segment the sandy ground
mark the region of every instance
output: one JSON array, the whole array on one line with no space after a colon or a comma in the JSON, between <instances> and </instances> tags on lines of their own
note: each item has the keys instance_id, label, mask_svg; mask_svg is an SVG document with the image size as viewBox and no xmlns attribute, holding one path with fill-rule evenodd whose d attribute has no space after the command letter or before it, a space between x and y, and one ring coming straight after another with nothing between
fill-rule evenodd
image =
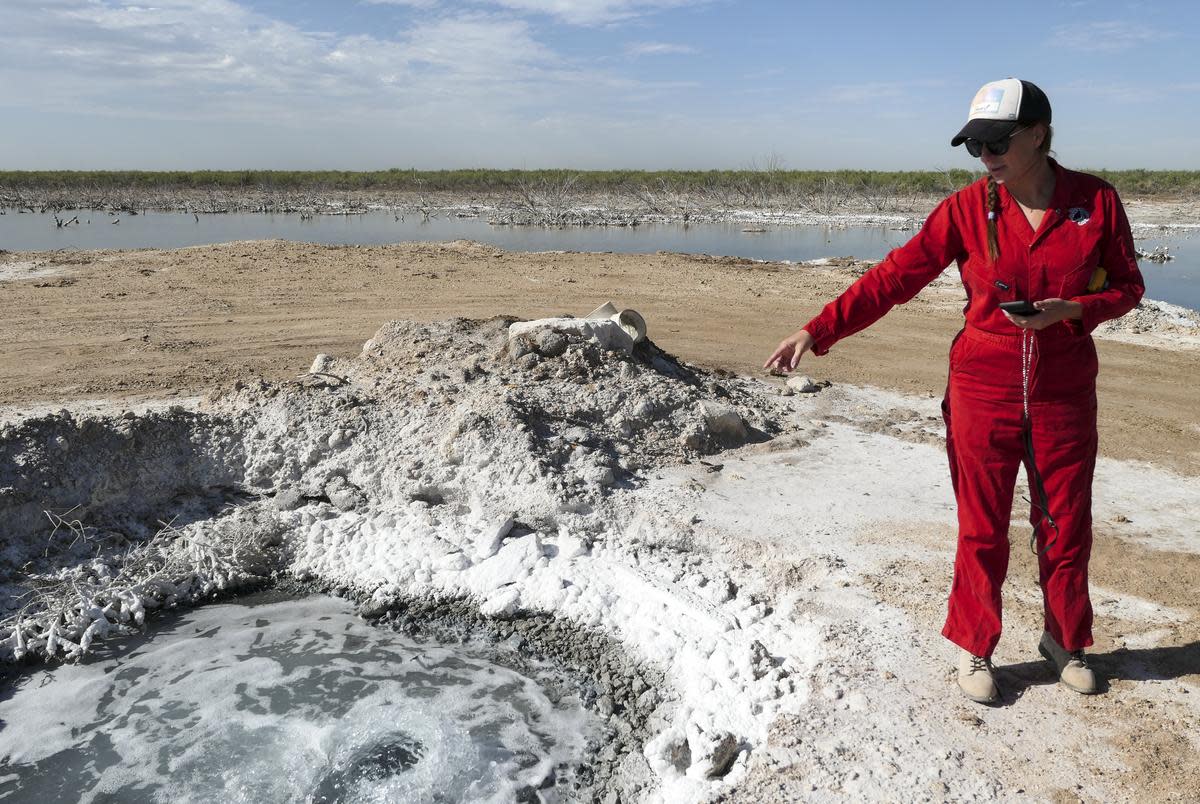
<instances>
[{"instance_id":1,"label":"sandy ground","mask_svg":"<svg viewBox=\"0 0 1200 804\"><path fill-rule=\"evenodd\" d=\"M735 662L760 642L788 676L717 691L696 687L684 700L744 700L750 706L780 696L764 738L752 707L740 722L723 706L709 714L754 744L723 787L706 787L697 778L664 776L664 800L776 801L837 798L972 798L1194 801L1200 717L1200 604L1195 585L1200 549L1193 512L1200 506L1200 435L1193 396L1200 352L1170 327L1142 334L1140 344L1101 338L1101 453L1096 482L1096 545L1091 584L1097 617L1094 663L1106 680L1105 695L1087 699L1058 688L1033 649L1040 626L1040 596L1019 503L1015 509L1004 640L996 653L1006 705L992 710L964 702L952 683L949 646L938 636L952 564L954 519L936 406L945 383L945 355L964 300L955 279L947 277L825 357L805 361L804 372L835 384L819 394L784 397L798 434L668 471L628 500L629 510L647 510L689 540L705 580L728 576L734 595L675 655L682 668L694 649L720 637L728 651L715 653L695 683L741 678ZM774 345L865 267L847 259L795 266L675 255L510 254L476 244L336 248L269 242L162 251L3 255L13 279L0 283L5 346L0 357L0 403L25 409L90 399L189 396L254 375L288 379L307 371L318 351L353 359L381 321L510 314L530 318L585 312L606 299L642 311L657 344L687 360L753 377ZM637 600L662 601L662 617L612 608L612 625L629 635L641 621L643 648L669 639L695 596L688 575L660 556L638 563L638 541L616 537L576 578L629 586L628 566L659 571L663 578L641 577ZM536 574L525 581L531 604L546 586Z\"/></svg>"},{"instance_id":2,"label":"sandy ground","mask_svg":"<svg viewBox=\"0 0 1200 804\"><path fill-rule=\"evenodd\" d=\"M307 369L315 352L352 356L383 321L402 318L423 321L508 314L531 319L566 313L583 315L605 300L643 312L657 344L688 361L755 376L774 346L844 288L864 266L847 260L812 266L666 254L646 255L555 253L517 254L474 243L337 247L271 241L246 242L172 250L108 251L0 255L8 281L0 282L0 405L16 406L93 398L192 395L248 377L289 378ZM1105 339L1099 341L1101 372L1099 382L1101 454L1145 461L1191 475L1200 474L1200 431L1193 392L1200 373L1200 349L1153 349ZM816 378L940 396L945 389L947 348L960 323L964 297L956 279L946 278L822 358L807 358L800 370Z\"/></svg>"}]
</instances>

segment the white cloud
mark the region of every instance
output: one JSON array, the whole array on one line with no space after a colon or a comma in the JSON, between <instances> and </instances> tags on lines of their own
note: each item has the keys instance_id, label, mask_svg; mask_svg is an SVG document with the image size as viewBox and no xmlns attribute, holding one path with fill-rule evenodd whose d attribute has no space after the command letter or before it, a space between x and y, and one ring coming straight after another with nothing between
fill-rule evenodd
<instances>
[{"instance_id":1,"label":"white cloud","mask_svg":"<svg viewBox=\"0 0 1200 804\"><path fill-rule=\"evenodd\" d=\"M534 39L527 22L503 17L477 14L438 19L413 27L404 38L404 58L411 63L420 62L439 65L451 71L502 79L533 65L553 63L558 59L550 50Z\"/></svg>"},{"instance_id":2,"label":"white cloud","mask_svg":"<svg viewBox=\"0 0 1200 804\"><path fill-rule=\"evenodd\" d=\"M1056 87L1056 94L1082 96L1095 99L1100 103L1136 104L1157 103L1179 98L1183 95L1200 92L1200 83L1192 82L1164 82L1142 83L1119 81L1098 80L1088 81L1078 80Z\"/></svg>"},{"instance_id":3,"label":"white cloud","mask_svg":"<svg viewBox=\"0 0 1200 804\"><path fill-rule=\"evenodd\" d=\"M642 16L663 10L694 5L702 5L710 0L487 0L497 5L514 11L547 14L569 24L592 25L612 23Z\"/></svg>"},{"instance_id":4,"label":"white cloud","mask_svg":"<svg viewBox=\"0 0 1200 804\"><path fill-rule=\"evenodd\" d=\"M626 49L627 53L637 56L648 55L673 55L694 54L698 52L696 48L683 44L660 42L635 42L628 45Z\"/></svg>"},{"instance_id":5,"label":"white cloud","mask_svg":"<svg viewBox=\"0 0 1200 804\"><path fill-rule=\"evenodd\" d=\"M438 5L438 0L362 0L371 5L393 5L424 9L432 8Z\"/></svg>"},{"instance_id":6,"label":"white cloud","mask_svg":"<svg viewBox=\"0 0 1200 804\"><path fill-rule=\"evenodd\" d=\"M504 15L474 14L435 17L415 23L392 39L307 32L226 0L162 0L152 9L114 0L50 0L37 8L19 7L9 14L0 35L0 69L7 77L0 85L0 105L44 111L91 112L149 117L272 119L386 110L409 111L426 104L461 106L519 104L518 94L533 81L550 86L574 81L576 72L535 39L527 22Z\"/></svg>"},{"instance_id":7,"label":"white cloud","mask_svg":"<svg viewBox=\"0 0 1200 804\"><path fill-rule=\"evenodd\" d=\"M425 165L502 164L514 159L546 160L589 142L597 165L608 151L602 127L593 123L597 109L632 126L656 119L690 83L639 80L563 55L542 41L531 21L504 11L455 13L421 12L391 36L306 31L230 0L159 0L153 9L124 0L41 0L35 8L32 0L6 12L0 40L0 110L21 124L0 135L0 151L14 155L9 166L164 167L253 163L259 166L421 164ZM537 121L554 118L566 132L561 142L536 128ZM39 140L39 148L16 147L18 129ZM65 130L52 120L84 120L84 130Z\"/></svg>"},{"instance_id":8,"label":"white cloud","mask_svg":"<svg viewBox=\"0 0 1200 804\"><path fill-rule=\"evenodd\" d=\"M595 25L608 24L636 18L664 10L708 3L713 0L473 0L469 3L454 3L447 0L361 0L370 5L392 5L426 9L437 7L462 10L466 5L497 7L518 13L547 15L567 23L577 25Z\"/></svg>"},{"instance_id":9,"label":"white cloud","mask_svg":"<svg viewBox=\"0 0 1200 804\"><path fill-rule=\"evenodd\" d=\"M838 104L871 104L879 106L887 106L910 103L918 90L938 89L948 85L948 81L941 79L915 79L904 81L879 81L830 85L814 94L817 99Z\"/></svg>"},{"instance_id":10,"label":"white cloud","mask_svg":"<svg viewBox=\"0 0 1200 804\"><path fill-rule=\"evenodd\" d=\"M307 34L223 0L163 0L153 8L96 0L83 3L56 0L32 9L20 6L8 12L7 24L0 34L0 67L20 80L6 80L0 90L0 97L12 103L16 96L39 108L129 105L149 109L201 107L220 98L228 99L251 92L276 91L301 83L329 45L320 35Z\"/></svg>"},{"instance_id":11,"label":"white cloud","mask_svg":"<svg viewBox=\"0 0 1200 804\"><path fill-rule=\"evenodd\" d=\"M1176 34L1172 32L1155 30L1131 21L1108 20L1110 21L1094 21L1077 25L1066 25L1055 28L1047 44L1054 47L1095 52L1117 52L1145 46L1151 46L1165 39L1173 38Z\"/></svg>"}]
</instances>

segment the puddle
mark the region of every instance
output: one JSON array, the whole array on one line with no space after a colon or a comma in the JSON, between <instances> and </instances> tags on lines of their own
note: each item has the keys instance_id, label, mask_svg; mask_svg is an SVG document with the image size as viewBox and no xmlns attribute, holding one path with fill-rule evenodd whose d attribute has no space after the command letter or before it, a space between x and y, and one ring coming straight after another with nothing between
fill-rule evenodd
<instances>
[{"instance_id":1,"label":"puddle","mask_svg":"<svg viewBox=\"0 0 1200 804\"><path fill-rule=\"evenodd\" d=\"M293 801L554 802L573 799L574 768L582 761L598 728L570 686L549 667L537 680L496 662L486 646L426 644L362 621L345 600L324 596L285 600L258 595L157 620L153 634L116 646L116 657L44 669L19 678L0 703L0 797L36 801Z\"/></svg>"}]
</instances>

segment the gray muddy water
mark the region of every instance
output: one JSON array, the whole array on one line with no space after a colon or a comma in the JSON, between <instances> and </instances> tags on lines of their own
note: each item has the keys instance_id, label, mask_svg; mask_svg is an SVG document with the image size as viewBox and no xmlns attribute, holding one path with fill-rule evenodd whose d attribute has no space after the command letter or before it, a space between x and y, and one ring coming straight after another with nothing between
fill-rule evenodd
<instances>
[{"instance_id":1,"label":"gray muddy water","mask_svg":"<svg viewBox=\"0 0 1200 804\"><path fill-rule=\"evenodd\" d=\"M77 215L80 223L57 229L53 214L8 212L0 217L0 249L13 250L172 248L240 240L277 239L316 243L369 245L411 241L477 240L515 251L567 250L642 253L665 251L735 256L766 260L805 260L830 256L852 256L864 259L882 259L888 251L906 242L916 230L874 226L767 225L764 232L745 232L746 223L647 224L636 227L570 227L492 226L484 218L437 217L424 221L419 214L398 218L391 210L354 215L319 215L303 221L299 215L243 213L197 216L168 212L150 212L133 216L91 211L58 212L65 220ZM1200 310L1200 234L1176 231L1157 231L1137 243L1145 251L1164 245L1176 259L1164 264L1141 261L1149 297Z\"/></svg>"},{"instance_id":2,"label":"gray muddy water","mask_svg":"<svg viewBox=\"0 0 1200 804\"><path fill-rule=\"evenodd\" d=\"M559 685L551 668L538 680L495 662L486 649L420 643L362 621L346 601L324 596L279 601L260 596L196 609L168 619L114 657L40 670L19 679L0 695L0 799L26 801L305 802L554 802L572 799L573 768L583 760L597 725L565 682Z\"/></svg>"}]
</instances>

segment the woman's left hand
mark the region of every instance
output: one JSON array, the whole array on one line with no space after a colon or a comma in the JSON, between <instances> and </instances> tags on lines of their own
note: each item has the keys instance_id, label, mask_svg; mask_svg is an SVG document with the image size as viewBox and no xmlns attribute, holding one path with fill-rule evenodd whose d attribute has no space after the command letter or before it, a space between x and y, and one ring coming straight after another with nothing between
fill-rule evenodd
<instances>
[{"instance_id":1,"label":"woman's left hand","mask_svg":"<svg viewBox=\"0 0 1200 804\"><path fill-rule=\"evenodd\" d=\"M1043 312L1032 316L1019 316L1006 311L1002 311L1013 324L1022 329L1040 330L1064 320L1082 318L1082 307L1080 303L1058 298L1052 298L1034 302L1032 305Z\"/></svg>"}]
</instances>

